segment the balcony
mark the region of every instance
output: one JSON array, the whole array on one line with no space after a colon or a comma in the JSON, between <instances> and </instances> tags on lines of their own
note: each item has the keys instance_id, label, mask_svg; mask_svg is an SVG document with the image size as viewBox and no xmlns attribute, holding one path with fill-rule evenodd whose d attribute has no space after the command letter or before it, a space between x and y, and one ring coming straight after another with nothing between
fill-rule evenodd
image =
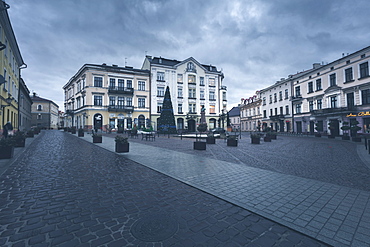
<instances>
[{"instance_id":1,"label":"balcony","mask_svg":"<svg viewBox=\"0 0 370 247\"><path fill-rule=\"evenodd\" d=\"M125 106L121 105L117 105L115 106L108 106L108 111L111 112L123 112L132 113L134 111L134 107L132 106Z\"/></svg>"},{"instance_id":2,"label":"balcony","mask_svg":"<svg viewBox=\"0 0 370 247\"><path fill-rule=\"evenodd\" d=\"M302 96L303 95L299 95L297 96L291 96L291 100L294 102L295 101L301 101L303 99Z\"/></svg>"},{"instance_id":3,"label":"balcony","mask_svg":"<svg viewBox=\"0 0 370 247\"><path fill-rule=\"evenodd\" d=\"M133 88L121 87L109 87L108 89L108 93L111 94L120 94L133 95L134 91L134 89Z\"/></svg>"},{"instance_id":4,"label":"balcony","mask_svg":"<svg viewBox=\"0 0 370 247\"><path fill-rule=\"evenodd\" d=\"M276 115L270 116L270 120L275 121L281 120L285 118L285 115L283 114L278 114L280 115Z\"/></svg>"}]
</instances>

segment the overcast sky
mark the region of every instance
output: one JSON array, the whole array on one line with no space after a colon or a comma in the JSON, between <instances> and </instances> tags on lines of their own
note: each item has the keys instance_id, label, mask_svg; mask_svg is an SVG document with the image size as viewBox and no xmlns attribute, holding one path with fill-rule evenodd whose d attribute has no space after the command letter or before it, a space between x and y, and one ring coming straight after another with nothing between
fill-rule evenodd
<instances>
[{"instance_id":1,"label":"overcast sky","mask_svg":"<svg viewBox=\"0 0 370 247\"><path fill-rule=\"evenodd\" d=\"M146 55L159 56L171 59L184 60L191 56L203 64L211 64L222 70L225 76L224 83L228 89L228 108L239 103L241 98L253 96L255 91L270 86L278 80L296 72L310 69L315 62L331 62L341 57L343 53L352 53L370 45L370 5L369 0L203 0L33 0L7 0L10 7L8 11L23 59L29 68L22 70L22 75L30 91L54 101L63 110L64 94L62 88L84 63L128 65L140 69Z\"/></svg>"}]
</instances>

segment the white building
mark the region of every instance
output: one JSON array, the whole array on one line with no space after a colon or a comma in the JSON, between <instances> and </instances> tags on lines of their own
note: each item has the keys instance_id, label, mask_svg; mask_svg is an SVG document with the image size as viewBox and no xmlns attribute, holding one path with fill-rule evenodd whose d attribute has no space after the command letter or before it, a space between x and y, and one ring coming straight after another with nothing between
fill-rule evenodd
<instances>
[{"instance_id":1,"label":"white building","mask_svg":"<svg viewBox=\"0 0 370 247\"><path fill-rule=\"evenodd\" d=\"M182 61L173 60L157 57L146 56L143 64L142 69L150 71L150 103L151 109L150 109L152 125L156 127L156 124L160 116L165 90L167 86L169 86L177 129L186 129L191 132L196 131L196 127L200 120L200 111L203 105L205 107L206 119L209 129L217 127L217 120L222 109L226 110L227 105L226 92L226 86L223 86L222 83L224 76L222 72L217 70L215 66L201 64L192 57Z\"/></svg>"}]
</instances>

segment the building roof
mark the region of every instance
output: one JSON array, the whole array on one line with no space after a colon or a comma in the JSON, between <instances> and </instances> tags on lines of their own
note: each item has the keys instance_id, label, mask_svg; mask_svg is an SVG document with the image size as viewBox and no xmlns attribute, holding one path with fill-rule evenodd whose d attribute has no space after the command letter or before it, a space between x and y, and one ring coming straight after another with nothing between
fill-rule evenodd
<instances>
[{"instance_id":1,"label":"building roof","mask_svg":"<svg viewBox=\"0 0 370 247\"><path fill-rule=\"evenodd\" d=\"M38 94L34 93L33 94L32 96L31 94L31 98L33 102L40 102L51 103L58 107L59 109L59 106L55 103L52 101L48 99L43 98L36 95Z\"/></svg>"},{"instance_id":2,"label":"building roof","mask_svg":"<svg viewBox=\"0 0 370 247\"><path fill-rule=\"evenodd\" d=\"M233 117L238 116L240 115L240 111L239 107L234 107L227 113L229 113L229 117Z\"/></svg>"}]
</instances>

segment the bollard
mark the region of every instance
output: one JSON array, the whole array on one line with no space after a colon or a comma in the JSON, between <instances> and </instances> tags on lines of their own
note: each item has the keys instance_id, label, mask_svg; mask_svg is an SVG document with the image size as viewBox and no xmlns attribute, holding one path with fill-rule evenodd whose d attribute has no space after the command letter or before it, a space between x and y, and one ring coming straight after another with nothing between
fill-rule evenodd
<instances>
[{"instance_id":1,"label":"bollard","mask_svg":"<svg viewBox=\"0 0 370 247\"><path fill-rule=\"evenodd\" d=\"M368 146L370 147L370 140L368 140ZM370 148L368 149L370 155Z\"/></svg>"},{"instance_id":2,"label":"bollard","mask_svg":"<svg viewBox=\"0 0 370 247\"><path fill-rule=\"evenodd\" d=\"M367 151L368 148L368 144L367 146L368 142L367 144L367 138L365 136L365 148Z\"/></svg>"}]
</instances>

